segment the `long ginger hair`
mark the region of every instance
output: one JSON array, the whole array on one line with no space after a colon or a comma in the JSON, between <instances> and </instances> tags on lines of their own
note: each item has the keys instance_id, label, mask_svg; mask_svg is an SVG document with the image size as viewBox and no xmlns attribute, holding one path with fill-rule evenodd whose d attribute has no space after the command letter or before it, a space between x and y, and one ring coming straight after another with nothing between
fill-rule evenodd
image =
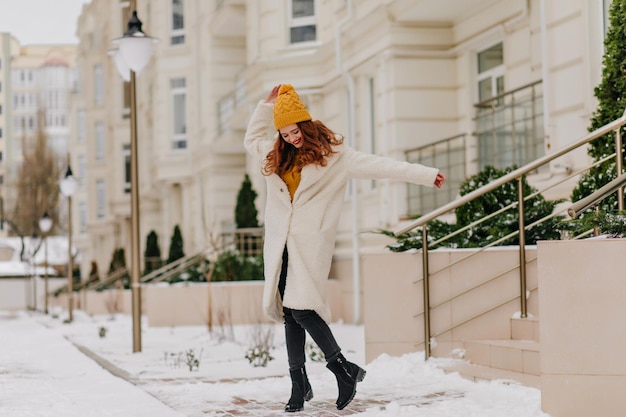
<instances>
[{"instance_id":1,"label":"long ginger hair","mask_svg":"<svg viewBox=\"0 0 626 417\"><path fill-rule=\"evenodd\" d=\"M270 175L274 173L281 175L289 171L295 165L301 168L309 164L316 164L325 167L327 163L326 158L335 152L332 148L333 145L338 145L343 143L343 136L338 136L318 119L313 121L306 121L297 123L299 130L300 128L303 144L299 149L288 143L279 134L272 150L268 153L264 162L263 171L263 175Z\"/></svg>"}]
</instances>

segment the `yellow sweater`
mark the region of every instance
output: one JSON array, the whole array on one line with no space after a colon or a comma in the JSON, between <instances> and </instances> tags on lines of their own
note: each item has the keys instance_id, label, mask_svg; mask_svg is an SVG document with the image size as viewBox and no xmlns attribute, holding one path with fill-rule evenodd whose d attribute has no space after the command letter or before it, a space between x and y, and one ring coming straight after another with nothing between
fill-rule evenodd
<instances>
[{"instance_id":1,"label":"yellow sweater","mask_svg":"<svg viewBox=\"0 0 626 417\"><path fill-rule=\"evenodd\" d=\"M289 192L292 200L301 180L301 168L294 164L290 171L288 171L281 175L281 177L287 186Z\"/></svg>"}]
</instances>

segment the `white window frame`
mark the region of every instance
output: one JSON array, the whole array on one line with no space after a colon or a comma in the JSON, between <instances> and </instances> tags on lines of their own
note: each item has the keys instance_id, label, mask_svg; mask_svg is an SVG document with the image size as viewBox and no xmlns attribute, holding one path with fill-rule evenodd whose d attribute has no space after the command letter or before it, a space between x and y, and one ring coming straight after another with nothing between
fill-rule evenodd
<instances>
[{"instance_id":1,"label":"white window frame","mask_svg":"<svg viewBox=\"0 0 626 417\"><path fill-rule=\"evenodd\" d=\"M130 144L123 144L122 154L124 163L123 169L124 187L123 192L128 195L131 191L131 177L130 173L131 155L131 151Z\"/></svg>"},{"instance_id":2,"label":"white window frame","mask_svg":"<svg viewBox=\"0 0 626 417\"><path fill-rule=\"evenodd\" d=\"M373 154L377 154L377 144L376 127L377 123L376 102L376 83L374 77L369 77L367 81L368 101L368 112L369 126L368 139L369 153ZM374 179L370 181L370 190L376 190L377 186L377 180Z\"/></svg>"},{"instance_id":3,"label":"white window frame","mask_svg":"<svg viewBox=\"0 0 626 417\"><path fill-rule=\"evenodd\" d=\"M84 154L80 154L77 156L78 172L78 176L77 180L79 184L79 185L83 186L87 173L87 166L86 157Z\"/></svg>"},{"instance_id":4,"label":"white window frame","mask_svg":"<svg viewBox=\"0 0 626 417\"><path fill-rule=\"evenodd\" d=\"M105 160L105 124L101 121L97 121L94 126L94 134L95 138L94 147L94 156L95 160L100 162Z\"/></svg>"},{"instance_id":5,"label":"white window frame","mask_svg":"<svg viewBox=\"0 0 626 417\"><path fill-rule=\"evenodd\" d=\"M288 0L288 43L291 45L299 45L308 43L317 42L318 38L318 34L317 15L318 7L317 0L313 0L314 10L313 15L309 16L297 17L293 17L293 0ZM293 41L291 34L291 30L294 28L304 27L307 26L315 26L315 39L311 40Z\"/></svg>"},{"instance_id":6,"label":"white window frame","mask_svg":"<svg viewBox=\"0 0 626 417\"><path fill-rule=\"evenodd\" d=\"M491 97L494 97L499 94L497 87L497 81L501 76L504 81L505 72L504 57L501 64L479 73L478 63L480 54L497 45L502 44L504 49L504 41L498 41L476 52L475 57L475 69L476 79L475 83L476 93L476 101L478 102L489 99L480 97L480 83L485 80L491 78ZM505 88L503 85L503 91Z\"/></svg>"},{"instance_id":7,"label":"white window frame","mask_svg":"<svg viewBox=\"0 0 626 417\"><path fill-rule=\"evenodd\" d=\"M104 75L103 68L102 64L94 64L94 102L96 105L100 105L104 104Z\"/></svg>"},{"instance_id":8,"label":"white window frame","mask_svg":"<svg viewBox=\"0 0 626 417\"><path fill-rule=\"evenodd\" d=\"M171 78L170 81L171 106L172 140L171 147L175 150L187 149L187 110L186 101L187 97L186 90L186 78L182 77ZM177 121L176 119L178 114L175 104L178 98L182 97L184 104L181 117L183 118L182 122L183 131L177 132ZM178 80L179 83L182 79L182 85L175 85Z\"/></svg>"},{"instance_id":9,"label":"white window frame","mask_svg":"<svg viewBox=\"0 0 626 417\"><path fill-rule=\"evenodd\" d=\"M218 132L220 135L230 130L229 126L229 122L231 117L234 113L235 109L235 98L232 93L221 99L218 103L218 117L219 123Z\"/></svg>"},{"instance_id":10,"label":"white window frame","mask_svg":"<svg viewBox=\"0 0 626 417\"><path fill-rule=\"evenodd\" d=\"M172 24L170 36L170 43L172 46L185 45L185 26L184 19L185 21L184 4L184 0L180 0L180 10L183 21L181 28L174 28L175 6L174 2L178 0L170 0L171 12L171 24Z\"/></svg>"},{"instance_id":11,"label":"white window frame","mask_svg":"<svg viewBox=\"0 0 626 417\"><path fill-rule=\"evenodd\" d=\"M106 198L105 179L96 179L96 215L99 220L105 218L106 212Z\"/></svg>"},{"instance_id":12,"label":"white window frame","mask_svg":"<svg viewBox=\"0 0 626 417\"><path fill-rule=\"evenodd\" d=\"M87 135L86 114L86 109L81 109L77 111L77 140L82 143L86 142Z\"/></svg>"},{"instance_id":13,"label":"white window frame","mask_svg":"<svg viewBox=\"0 0 626 417\"><path fill-rule=\"evenodd\" d=\"M78 206L79 216L79 233L81 234L85 234L87 230L87 206L85 202L80 202Z\"/></svg>"},{"instance_id":14,"label":"white window frame","mask_svg":"<svg viewBox=\"0 0 626 417\"><path fill-rule=\"evenodd\" d=\"M612 1L613 0L602 0L602 20L603 34L603 38L605 38L609 27L610 26L610 22L609 13Z\"/></svg>"}]
</instances>

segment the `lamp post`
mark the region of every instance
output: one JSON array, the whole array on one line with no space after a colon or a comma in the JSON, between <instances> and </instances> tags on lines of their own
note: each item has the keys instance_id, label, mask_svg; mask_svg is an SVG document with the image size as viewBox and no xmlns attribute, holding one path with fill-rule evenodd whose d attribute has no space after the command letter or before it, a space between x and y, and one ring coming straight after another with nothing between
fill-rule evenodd
<instances>
[{"instance_id":1,"label":"lamp post","mask_svg":"<svg viewBox=\"0 0 626 417\"><path fill-rule=\"evenodd\" d=\"M30 239L30 249L29 264L30 264L32 288L33 308L32 306L33 311L37 311L37 275L35 259L34 260L36 250L35 245L35 241L37 237L35 233L33 233Z\"/></svg>"},{"instance_id":2,"label":"lamp post","mask_svg":"<svg viewBox=\"0 0 626 417\"><path fill-rule=\"evenodd\" d=\"M73 322L73 270L72 247L72 201L71 197L76 190L78 184L73 175L69 162L68 165L65 176L61 181L60 184L61 193L68 198L68 285L68 314L69 312L68 322Z\"/></svg>"},{"instance_id":3,"label":"lamp post","mask_svg":"<svg viewBox=\"0 0 626 417\"><path fill-rule=\"evenodd\" d=\"M48 242L47 244L48 233L51 229L52 225L52 220L49 216L47 212L45 212L42 217L39 221L39 227L42 233L44 240L44 251L45 255L44 266L44 286L45 298L44 310L45 314L48 314Z\"/></svg>"},{"instance_id":4,"label":"lamp post","mask_svg":"<svg viewBox=\"0 0 626 417\"><path fill-rule=\"evenodd\" d=\"M132 15L127 25L127 30L121 38L114 39L113 43L117 45L118 49L108 53L114 57L117 70L123 78L130 81L130 126L131 130L130 145L131 221L131 286L132 308L133 338L133 352L141 352L141 296L140 273L140 239L139 206L138 156L137 133L136 76L145 66L151 57L156 39L148 36L142 31L142 23L137 16L136 5L136 0L130 0Z\"/></svg>"}]
</instances>

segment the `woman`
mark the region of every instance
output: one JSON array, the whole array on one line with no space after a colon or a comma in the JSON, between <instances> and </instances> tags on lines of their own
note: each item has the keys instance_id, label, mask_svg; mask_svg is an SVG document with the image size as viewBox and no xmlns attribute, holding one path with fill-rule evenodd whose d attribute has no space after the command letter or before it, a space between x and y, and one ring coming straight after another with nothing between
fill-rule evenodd
<instances>
[{"instance_id":1,"label":"woman","mask_svg":"<svg viewBox=\"0 0 626 417\"><path fill-rule=\"evenodd\" d=\"M336 405L340 410L347 406L355 396L357 383L363 380L366 371L346 360L329 327L330 311L326 301L325 287L332 261L337 225L342 209L346 184L350 178L373 179L389 178L418 184L442 187L446 177L436 169L355 151L343 144L343 137L334 133L320 121L313 120L291 84L276 85L264 101L259 102L250 120L244 141L245 150L262 163L267 186L264 257L265 279L263 306L265 313L274 320L284 322L289 368L292 384L291 396L285 407L286 412L302 411L304 403L314 397L305 371L305 330L325 354L327 368L336 375L339 393ZM270 138L267 134L272 122L279 134L277 138Z\"/></svg>"}]
</instances>

